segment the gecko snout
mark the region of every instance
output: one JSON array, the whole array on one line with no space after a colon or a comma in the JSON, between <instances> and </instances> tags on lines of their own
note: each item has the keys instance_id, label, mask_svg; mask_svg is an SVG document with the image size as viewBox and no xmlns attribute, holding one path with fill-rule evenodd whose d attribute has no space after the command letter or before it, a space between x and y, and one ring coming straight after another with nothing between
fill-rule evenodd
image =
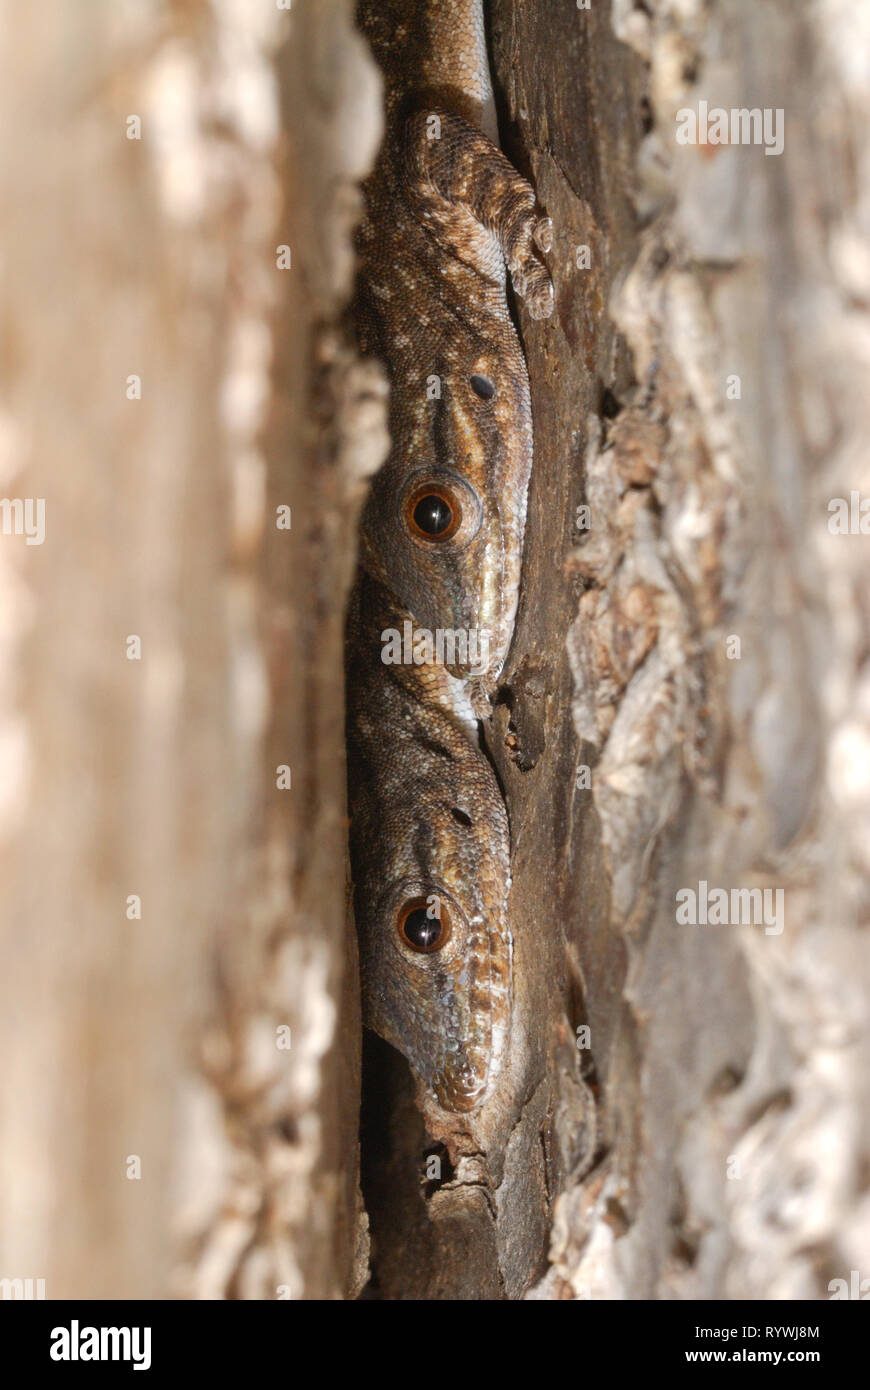
<instances>
[{"instance_id":1,"label":"gecko snout","mask_svg":"<svg viewBox=\"0 0 870 1390\"><path fill-rule=\"evenodd\" d=\"M467 1113L482 1103L487 1090L487 1078L475 1079L470 1076L466 1079L445 1075L435 1078L433 1087L437 1100L443 1109L456 1113Z\"/></svg>"}]
</instances>

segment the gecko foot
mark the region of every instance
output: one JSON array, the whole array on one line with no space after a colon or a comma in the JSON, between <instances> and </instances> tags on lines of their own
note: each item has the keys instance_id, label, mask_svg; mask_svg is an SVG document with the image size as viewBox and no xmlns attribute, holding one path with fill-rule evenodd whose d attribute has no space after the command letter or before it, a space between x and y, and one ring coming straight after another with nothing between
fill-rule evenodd
<instances>
[{"instance_id":1,"label":"gecko foot","mask_svg":"<svg viewBox=\"0 0 870 1390\"><path fill-rule=\"evenodd\" d=\"M552 244L552 222L550 218L536 216L530 212L522 220L508 262L513 287L517 296L525 300L531 317L536 320L548 318L553 313L554 293L551 277L546 267L537 257L534 250L535 245L547 251Z\"/></svg>"}]
</instances>

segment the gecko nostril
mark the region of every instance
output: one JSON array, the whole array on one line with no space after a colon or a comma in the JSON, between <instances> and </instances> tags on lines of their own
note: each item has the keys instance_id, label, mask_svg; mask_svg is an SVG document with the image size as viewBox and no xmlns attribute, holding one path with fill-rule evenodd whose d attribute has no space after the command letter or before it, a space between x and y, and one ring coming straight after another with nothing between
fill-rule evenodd
<instances>
[{"instance_id":1,"label":"gecko nostril","mask_svg":"<svg viewBox=\"0 0 870 1390\"><path fill-rule=\"evenodd\" d=\"M399 934L403 942L417 952L427 954L440 950L446 942L450 934L450 924L442 903L438 903L436 915L427 899L415 898L405 903L400 910L398 918L398 926Z\"/></svg>"},{"instance_id":2,"label":"gecko nostril","mask_svg":"<svg viewBox=\"0 0 870 1390\"><path fill-rule=\"evenodd\" d=\"M492 399L495 394L495 385L488 377L478 374L472 374L469 379L471 387L479 398L487 401Z\"/></svg>"},{"instance_id":3,"label":"gecko nostril","mask_svg":"<svg viewBox=\"0 0 870 1390\"><path fill-rule=\"evenodd\" d=\"M472 821L469 815L459 807L453 807L451 813L454 819L461 825L467 827L472 827Z\"/></svg>"}]
</instances>

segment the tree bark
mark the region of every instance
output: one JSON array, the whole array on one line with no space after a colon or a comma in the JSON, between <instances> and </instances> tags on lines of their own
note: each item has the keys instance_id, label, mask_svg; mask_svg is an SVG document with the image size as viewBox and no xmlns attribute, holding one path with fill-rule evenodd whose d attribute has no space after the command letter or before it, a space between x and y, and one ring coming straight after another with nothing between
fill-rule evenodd
<instances>
[{"instance_id":1,"label":"tree bark","mask_svg":"<svg viewBox=\"0 0 870 1390\"><path fill-rule=\"evenodd\" d=\"M847 26L832 30L827 7L747 4L556 7L503 2L489 7L504 148L531 177L554 224L555 318L539 325L520 317L532 384L536 443L520 617L490 744L506 790L511 822L517 1008L529 1054L524 1089L513 1098L481 1191L481 1166L449 1169L443 1183L420 1187L421 1158L433 1140L397 1101L380 1127L369 1197L379 1294L386 1297L682 1298L825 1297L828 1279L847 1274L867 1248L864 1109L868 976L860 945L867 857L848 821L866 792L866 771L831 780L831 756L844 737L866 769L866 734L846 712L857 691L868 610L853 540L828 538L826 500L858 484L837 438L861 438L863 406L830 385L853 367L856 306L839 276L863 274L857 229L865 176L855 71L842 97ZM783 108L786 149L677 144L677 112L702 100L728 108ZM782 892L784 925L680 923L677 894L714 888ZM812 93L829 115L823 128L807 122ZM832 448L839 457L820 485L818 466ZM854 166L857 188L830 181ZM830 238L841 254L838 267L822 251Z\"/></svg>"},{"instance_id":2,"label":"tree bark","mask_svg":"<svg viewBox=\"0 0 870 1390\"><path fill-rule=\"evenodd\" d=\"M384 376L357 356L349 317L360 190L381 136L380 82L345 0L295 0L291 10L168 2L140 9L93 3L18 8L1 61L4 382L0 431L4 495L45 501L45 542L0 535L2 961L0 984L0 1279L45 1279L46 1297L245 1298L818 1298L868 1260L868 858L870 854L870 585L865 536L833 530L829 502L867 496L870 27L857 0L614 0L590 5L491 0L488 21L503 146L554 221L555 317L536 325L517 312L532 385L536 440L521 608L511 657L488 739L512 819L517 1008L524 1064L480 1158L451 1151L451 1134L418 1111L404 1061L367 1038L360 1132L361 1041L355 947L346 889L342 634L359 505L386 451ZM678 111L709 106L784 110L785 148L677 143ZM782 892L784 927L681 922L678 896L701 886Z\"/></svg>"},{"instance_id":3,"label":"tree bark","mask_svg":"<svg viewBox=\"0 0 870 1390\"><path fill-rule=\"evenodd\" d=\"M136 8L95 0L83 10L47 4L16 15L3 61L4 289L4 478L11 497L46 499L45 544L3 535L3 915L0 1277L43 1279L46 1297L343 1297L364 1279L364 1229L357 1192L359 1025L353 939L346 906L341 609L353 566L352 537L364 479L383 455L383 386L375 369L358 366L337 323L350 292L359 186L379 136L378 81L344 3L235 10L184 3Z\"/></svg>"}]
</instances>

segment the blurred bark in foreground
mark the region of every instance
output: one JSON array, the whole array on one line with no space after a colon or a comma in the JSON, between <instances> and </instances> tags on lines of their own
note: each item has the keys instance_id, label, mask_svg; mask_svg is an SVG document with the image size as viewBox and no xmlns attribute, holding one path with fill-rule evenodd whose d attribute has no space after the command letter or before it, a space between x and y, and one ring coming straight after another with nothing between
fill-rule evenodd
<instances>
[{"instance_id":1,"label":"blurred bark in foreground","mask_svg":"<svg viewBox=\"0 0 870 1390\"><path fill-rule=\"evenodd\" d=\"M45 544L2 537L3 972L0 976L0 1277L46 1279L46 1296L338 1296L350 1287L357 1240L358 1018L346 907L341 645L343 596L352 570L357 468L381 461L379 378L359 374L330 327L350 291L357 185L379 137L376 79L342 3L322 3L289 16L274 7L94 3L3 8L3 488L10 497L45 498ZM129 637L141 638L141 659L128 659ZM126 916L131 895L141 898L141 918ZM290 508L292 530L276 525L280 508ZM280 246L290 246L290 269L279 269Z\"/></svg>"},{"instance_id":2,"label":"blurred bark in foreground","mask_svg":"<svg viewBox=\"0 0 870 1390\"><path fill-rule=\"evenodd\" d=\"M870 844L870 590L866 537L830 533L828 500L870 490L867 464L870 272L870 22L857 0L614 1L591 9L496 0L490 17L505 144L555 221L556 318L526 331L537 431L524 596L513 657L491 738L513 819L520 1008L535 1070L507 1150L504 1182L483 1211L459 1178L422 1186L419 1121L399 1109L368 1148L376 1288L383 1297L817 1297L870 1260L867 893ZM0 986L0 1278L46 1279L46 1297L341 1297L358 1293L367 1275L366 1220L358 1201L359 1026L353 941L346 912L341 626L360 496L384 453L382 376L355 358L343 317L354 274L349 240L380 129L378 79L353 28L350 0L296 0L291 11L216 2L15 6L5 0L0 92L2 199L0 470L4 498L45 498L45 543L0 535L0 873L4 882ZM785 152L675 144L675 112L698 104L785 109ZM698 884L784 889L785 928L676 926L675 893Z\"/></svg>"}]
</instances>

